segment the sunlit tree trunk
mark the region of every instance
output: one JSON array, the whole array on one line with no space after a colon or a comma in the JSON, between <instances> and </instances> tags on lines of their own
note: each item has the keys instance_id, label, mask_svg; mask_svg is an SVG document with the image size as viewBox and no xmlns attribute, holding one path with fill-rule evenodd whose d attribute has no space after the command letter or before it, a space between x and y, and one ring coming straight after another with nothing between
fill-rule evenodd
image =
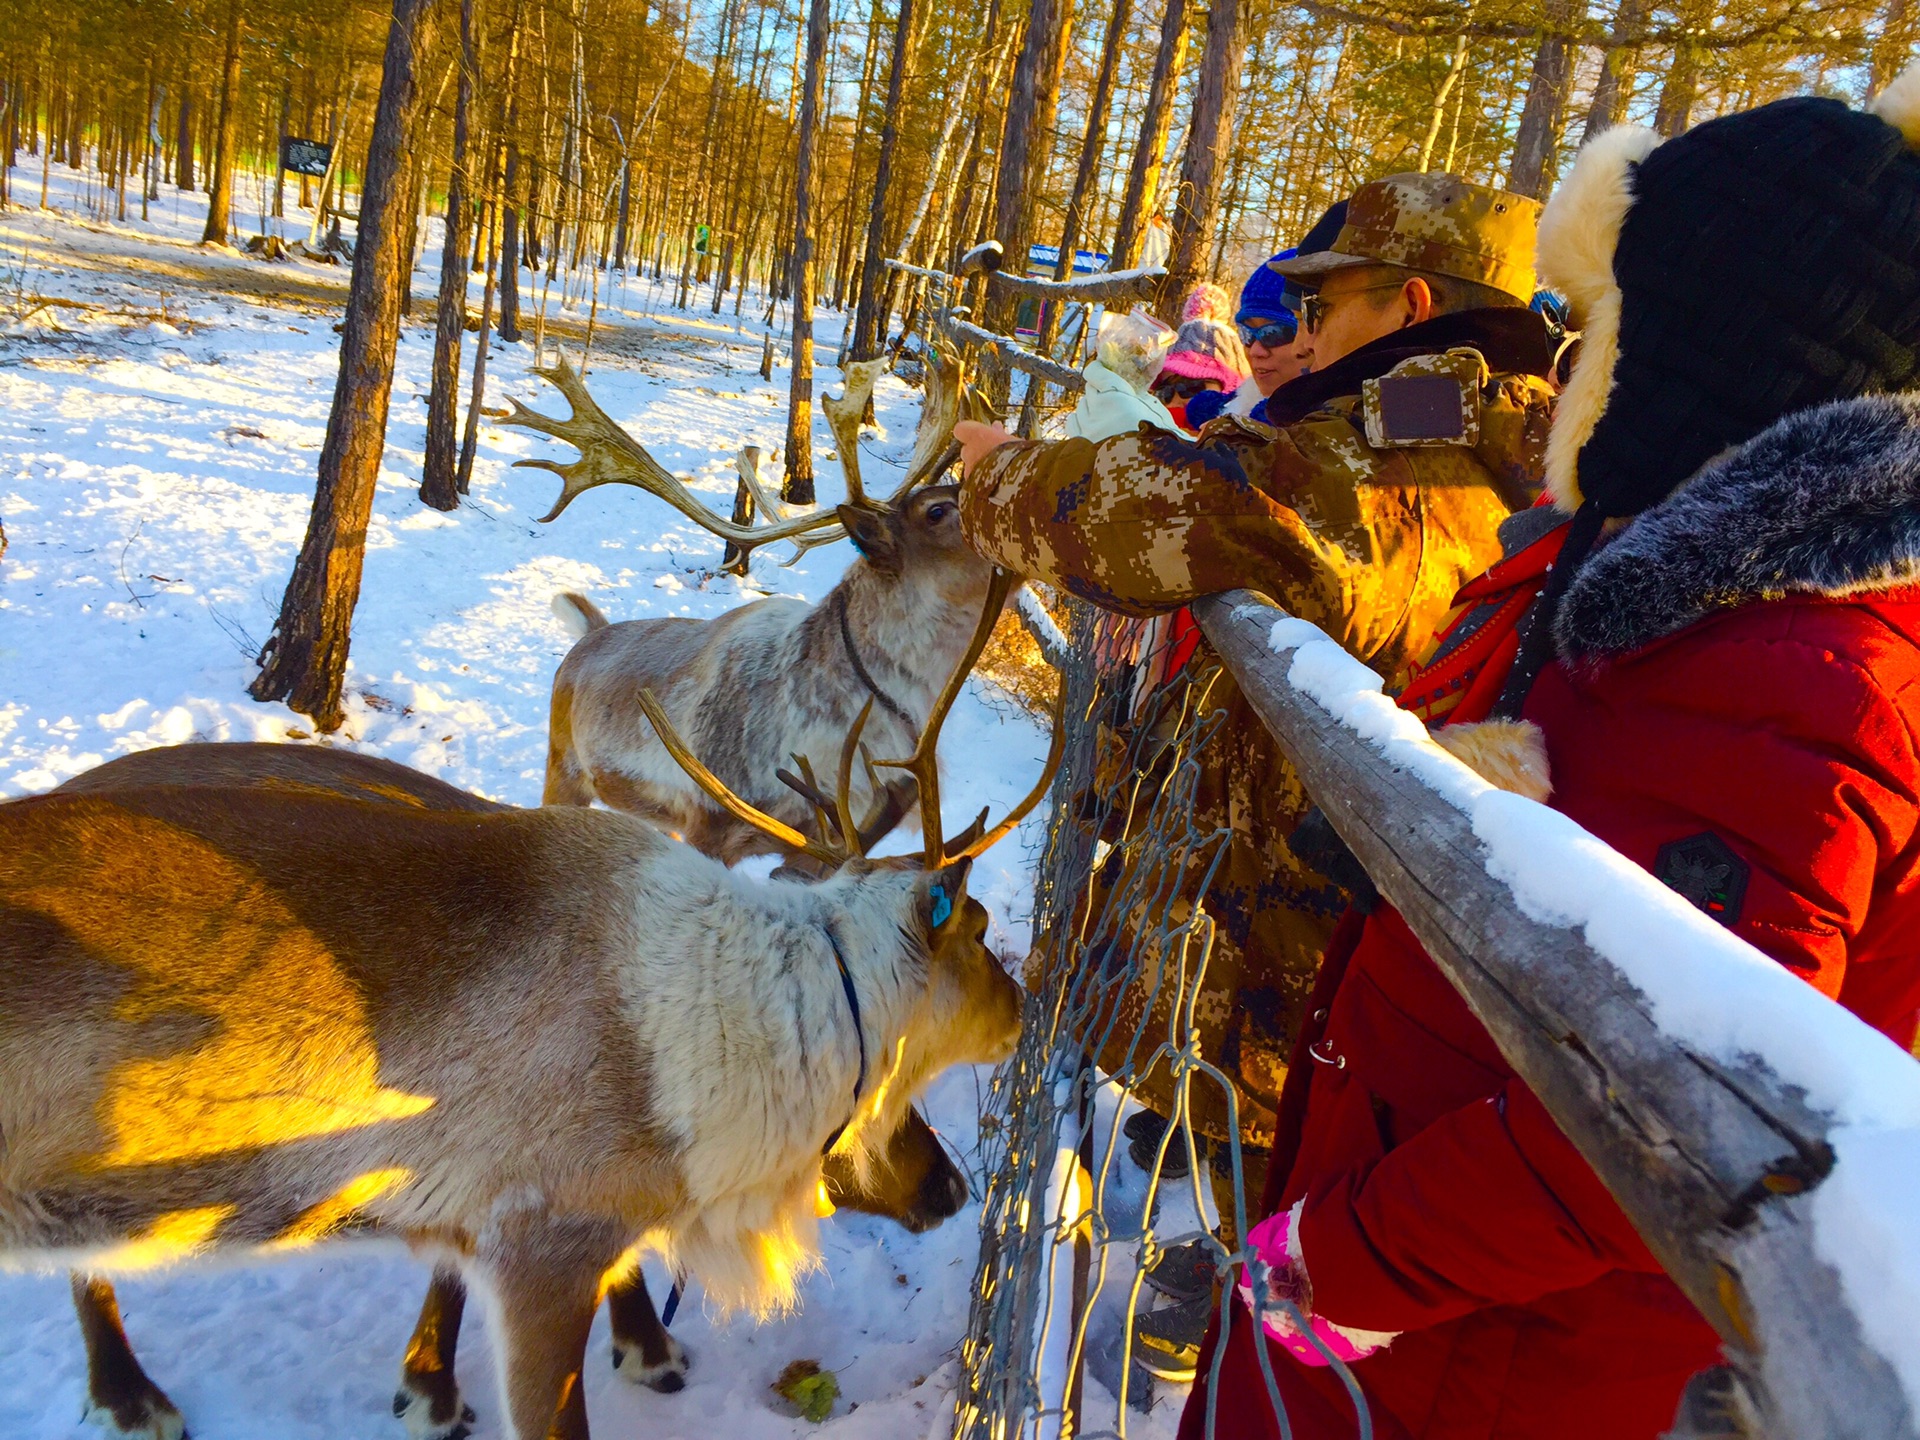
<instances>
[{"instance_id":1,"label":"sunlit tree trunk","mask_svg":"<svg viewBox=\"0 0 1920 1440\"><path fill-rule=\"evenodd\" d=\"M874 357L879 348L878 325L881 269L885 254L886 211L899 132L899 119L914 12L914 0L901 0L896 22L883 124L873 181L865 250L858 293L852 357L857 360Z\"/></svg>"},{"instance_id":2,"label":"sunlit tree trunk","mask_svg":"<svg viewBox=\"0 0 1920 1440\"><path fill-rule=\"evenodd\" d=\"M460 0L460 51L452 136L452 162L448 188L420 498L424 504L448 512L459 505L456 480L458 393L466 309L472 217L470 166L472 110L477 67L474 37L474 0Z\"/></svg>"},{"instance_id":3,"label":"sunlit tree trunk","mask_svg":"<svg viewBox=\"0 0 1920 1440\"><path fill-rule=\"evenodd\" d=\"M1531 79L1518 127L1508 178L1508 189L1519 194L1543 199L1557 177L1559 144L1564 130L1567 106L1573 83L1573 46L1565 31L1584 7L1584 0L1549 0L1545 13L1547 28L1543 30L1535 53Z\"/></svg>"},{"instance_id":4,"label":"sunlit tree trunk","mask_svg":"<svg viewBox=\"0 0 1920 1440\"><path fill-rule=\"evenodd\" d=\"M1195 100L1173 218L1173 243L1166 274L1156 295L1155 309L1162 319L1177 325L1184 294L1205 278L1238 91L1243 47L1239 36L1240 0L1214 0L1208 19L1208 33L1195 92Z\"/></svg>"},{"instance_id":5,"label":"sunlit tree trunk","mask_svg":"<svg viewBox=\"0 0 1920 1440\"><path fill-rule=\"evenodd\" d=\"M225 34L219 107L212 168L209 175L209 204L201 243L226 243L229 230L236 143L238 94L240 67L241 0L229 0Z\"/></svg>"},{"instance_id":6,"label":"sunlit tree trunk","mask_svg":"<svg viewBox=\"0 0 1920 1440\"><path fill-rule=\"evenodd\" d=\"M1113 266L1117 269L1130 268L1137 262L1147 220L1157 210L1159 181L1171 128L1172 106L1188 45L1187 0L1167 0L1146 104L1116 228L1113 246Z\"/></svg>"},{"instance_id":7,"label":"sunlit tree trunk","mask_svg":"<svg viewBox=\"0 0 1920 1440\"><path fill-rule=\"evenodd\" d=\"M411 203L411 189L406 142L420 94L418 58L430 45L435 0L393 0L380 93L367 156L358 233L341 342L338 379L319 461L315 498L306 533L273 631L263 648L251 692L257 700L283 700L327 732L343 723L342 692L375 490L382 459L399 325L400 269L405 260L406 227L399 207Z\"/></svg>"},{"instance_id":8,"label":"sunlit tree trunk","mask_svg":"<svg viewBox=\"0 0 1920 1440\"><path fill-rule=\"evenodd\" d=\"M802 96L797 124L794 221L791 275L793 289L792 374L784 454L783 499L792 504L813 504L815 496L811 436L813 355L814 241L811 207L821 90L831 16L831 0L810 0Z\"/></svg>"}]
</instances>

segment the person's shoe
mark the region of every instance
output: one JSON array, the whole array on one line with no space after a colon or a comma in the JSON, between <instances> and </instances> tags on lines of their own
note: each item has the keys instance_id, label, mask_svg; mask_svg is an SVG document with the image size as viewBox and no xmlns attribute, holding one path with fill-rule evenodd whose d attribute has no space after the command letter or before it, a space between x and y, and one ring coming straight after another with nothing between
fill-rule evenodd
<instances>
[{"instance_id":1,"label":"person's shoe","mask_svg":"<svg viewBox=\"0 0 1920 1440\"><path fill-rule=\"evenodd\" d=\"M1161 1309L1136 1314L1134 1361L1157 1379L1176 1384L1190 1384L1195 1380L1200 1349L1213 1309L1211 1293Z\"/></svg>"},{"instance_id":2,"label":"person's shoe","mask_svg":"<svg viewBox=\"0 0 1920 1440\"><path fill-rule=\"evenodd\" d=\"M1159 1171L1162 1180L1185 1178L1189 1174L1190 1168L1186 1145L1177 1138L1168 1147ZM1160 1138L1156 1136L1150 1139L1136 1138L1130 1143L1128 1153L1136 1166L1147 1173L1152 1174L1160 1149Z\"/></svg>"},{"instance_id":3,"label":"person's shoe","mask_svg":"<svg viewBox=\"0 0 1920 1440\"><path fill-rule=\"evenodd\" d=\"M1212 1251L1205 1241L1196 1240L1161 1253L1145 1276L1145 1283L1158 1293L1177 1303L1184 1303L1199 1298L1211 1299L1216 1278Z\"/></svg>"}]
</instances>

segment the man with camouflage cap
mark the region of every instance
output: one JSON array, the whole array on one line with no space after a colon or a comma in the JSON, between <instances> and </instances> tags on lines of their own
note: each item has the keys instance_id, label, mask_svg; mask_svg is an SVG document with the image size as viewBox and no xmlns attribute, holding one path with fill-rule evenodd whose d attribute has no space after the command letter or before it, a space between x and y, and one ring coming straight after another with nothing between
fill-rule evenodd
<instances>
[{"instance_id":1,"label":"man with camouflage cap","mask_svg":"<svg viewBox=\"0 0 1920 1440\"><path fill-rule=\"evenodd\" d=\"M1501 556L1497 526L1536 495L1552 395L1545 380L1552 359L1543 322L1529 311L1537 202L1436 174L1403 174L1362 186L1331 249L1273 265L1305 287L1312 370L1268 398L1268 423L1222 416L1192 441L1148 427L1104 441L1019 442L995 426L957 425L963 455L962 524L971 545L995 562L1123 614L1150 615L1232 587L1254 588L1323 628L1397 687L1464 582ZM1201 755L1195 826L1230 828L1229 850L1202 902L1218 928L1197 1015L1202 1053L1234 1078L1243 1143L1267 1146L1301 1008L1346 895L1286 844L1309 804L1300 782L1219 664L1204 649L1193 661L1206 703L1226 710L1227 721ZM1149 976L1131 995L1102 1064L1117 1069L1144 1006L1156 1033L1164 1033L1168 998ZM1227 1107L1216 1086L1190 1087L1195 1130L1214 1141L1226 1138ZM1163 1064L1139 1088L1141 1100L1170 1114L1174 1088ZM1183 1372L1178 1353L1151 1367L1172 1378ZM1186 882L1197 900L1203 877L1197 863ZM1246 1183L1257 1194L1261 1161L1254 1157Z\"/></svg>"}]
</instances>

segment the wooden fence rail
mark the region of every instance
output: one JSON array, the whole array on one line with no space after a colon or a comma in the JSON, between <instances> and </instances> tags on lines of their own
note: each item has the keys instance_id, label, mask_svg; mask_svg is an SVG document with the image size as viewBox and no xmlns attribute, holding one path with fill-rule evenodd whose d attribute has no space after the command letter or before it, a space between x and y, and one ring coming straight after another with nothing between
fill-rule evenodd
<instances>
[{"instance_id":1,"label":"wooden fence rail","mask_svg":"<svg viewBox=\"0 0 1920 1440\"><path fill-rule=\"evenodd\" d=\"M1509 882L1488 870L1489 844L1475 829L1482 784L1422 736L1379 740L1385 701L1337 717L1322 683L1305 690L1293 677L1329 673L1329 642L1298 621L1275 633L1284 613L1250 592L1231 592L1195 606L1201 627L1335 828L1621 1205L1656 1256L1725 1342L1726 1365L1695 1379L1676 1424L1675 1435L1920 1440L1920 1423L1902 1380L1920 1376L1920 1332L1898 1336L1860 1306L1860 1275L1843 1275L1816 1247L1815 1197L1833 1173L1841 1122L1810 1104L1791 1055L1726 1057L1661 1027L1658 1006L1616 961L1589 943L1589 925L1534 917ZM1717 963L1744 970L1752 953L1697 911L1667 915L1677 899L1646 875L1647 892L1626 892L1678 946L1698 944L1709 975ZM1856 1021L1797 980L1776 999L1814 1034ZM1858 1051L1882 1066L1875 1092L1910 1084L1885 1038L1859 1023ZM1302 645L1313 646L1313 665L1295 671Z\"/></svg>"}]
</instances>

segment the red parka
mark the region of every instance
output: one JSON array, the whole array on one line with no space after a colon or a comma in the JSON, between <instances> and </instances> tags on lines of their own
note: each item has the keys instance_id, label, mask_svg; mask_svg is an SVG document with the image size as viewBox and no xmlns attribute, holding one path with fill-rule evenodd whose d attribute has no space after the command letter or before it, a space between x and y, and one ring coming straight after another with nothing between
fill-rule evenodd
<instances>
[{"instance_id":1,"label":"red parka","mask_svg":"<svg viewBox=\"0 0 1920 1440\"><path fill-rule=\"evenodd\" d=\"M1920 1002L1920 583L1920 397L1854 401L1790 417L1641 517L1586 562L1564 600L1555 634L1560 658L1543 671L1523 712L1545 735L1554 806L1905 1047L1913 1044ZM1670 1427L1684 1381L1717 1359L1717 1337L1664 1275L1612 1199L1390 907L1383 904L1330 952L1303 1042L1318 1063L1294 1067L1263 1214L1304 1202L1299 1234L1316 1312L1341 1325L1402 1334L1353 1370L1370 1399L1377 1434L1437 1440L1650 1440ZM1219 1386L1219 1440L1278 1437L1241 1308ZM1330 1370L1305 1368L1269 1347L1297 1438L1354 1435L1353 1405ZM1511 588L1536 588L1559 534L1512 558L1473 598L1489 618ZM1471 610L1457 621L1430 673L1470 644L1498 653ZM1181 1440L1206 1435L1204 1381L1184 1415ZM1483 696L1498 690L1468 670L1454 688Z\"/></svg>"}]
</instances>

